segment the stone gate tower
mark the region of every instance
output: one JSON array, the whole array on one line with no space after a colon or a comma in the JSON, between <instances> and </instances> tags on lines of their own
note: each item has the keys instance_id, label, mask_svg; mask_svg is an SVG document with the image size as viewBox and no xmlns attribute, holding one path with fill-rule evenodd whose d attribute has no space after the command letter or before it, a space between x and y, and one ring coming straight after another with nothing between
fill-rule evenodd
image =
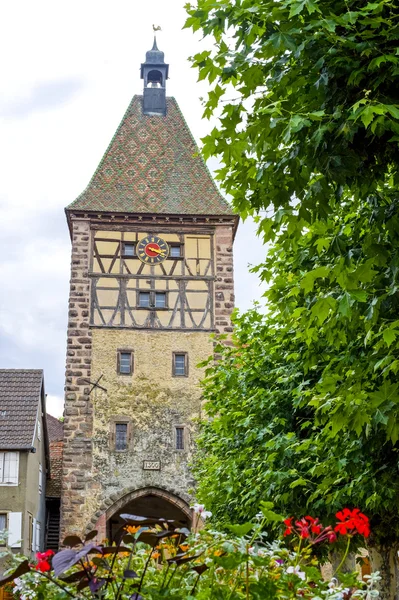
<instances>
[{"instance_id":1,"label":"stone gate tower","mask_svg":"<svg viewBox=\"0 0 399 600\"><path fill-rule=\"evenodd\" d=\"M237 220L216 187L197 149L195 142L174 98L165 96L168 67L155 42L140 69L144 84L144 96L134 96L113 138L87 188L66 210L72 241L72 251L65 396L65 428L61 536L96 527L102 537L112 537L121 512L177 518L189 524L191 516L189 505L194 482L188 466L194 451L195 419L201 412L199 381L203 373L196 365L212 353L211 332L231 332L229 317L234 304L232 246Z\"/></svg>"}]
</instances>

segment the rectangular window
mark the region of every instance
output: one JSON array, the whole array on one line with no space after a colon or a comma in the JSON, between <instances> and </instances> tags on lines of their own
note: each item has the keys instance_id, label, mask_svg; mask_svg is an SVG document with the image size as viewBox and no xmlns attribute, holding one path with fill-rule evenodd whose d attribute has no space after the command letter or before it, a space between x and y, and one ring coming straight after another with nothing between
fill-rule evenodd
<instances>
[{"instance_id":1,"label":"rectangular window","mask_svg":"<svg viewBox=\"0 0 399 600\"><path fill-rule=\"evenodd\" d=\"M6 536L5 534L3 538L2 536L2 532L8 529L7 524L7 514L5 513L0 513L0 547L5 546L6 546Z\"/></svg>"},{"instance_id":2,"label":"rectangular window","mask_svg":"<svg viewBox=\"0 0 399 600\"><path fill-rule=\"evenodd\" d=\"M123 256L127 257L131 257L135 256L135 244L131 243L123 243Z\"/></svg>"},{"instance_id":3,"label":"rectangular window","mask_svg":"<svg viewBox=\"0 0 399 600\"><path fill-rule=\"evenodd\" d=\"M117 370L119 374L128 375L133 374L133 356L132 352L118 351L118 366Z\"/></svg>"},{"instance_id":4,"label":"rectangular window","mask_svg":"<svg viewBox=\"0 0 399 600\"><path fill-rule=\"evenodd\" d=\"M150 306L150 292L139 292L139 307L145 308L149 308Z\"/></svg>"},{"instance_id":5,"label":"rectangular window","mask_svg":"<svg viewBox=\"0 0 399 600\"><path fill-rule=\"evenodd\" d=\"M176 445L176 449L179 450L184 450L184 427L176 427L175 431Z\"/></svg>"},{"instance_id":6,"label":"rectangular window","mask_svg":"<svg viewBox=\"0 0 399 600\"><path fill-rule=\"evenodd\" d=\"M128 427L127 423L115 423L115 451L123 451L127 450L127 431Z\"/></svg>"},{"instance_id":7,"label":"rectangular window","mask_svg":"<svg viewBox=\"0 0 399 600\"><path fill-rule=\"evenodd\" d=\"M188 376L188 360L187 353L173 353L173 376Z\"/></svg>"},{"instance_id":8,"label":"rectangular window","mask_svg":"<svg viewBox=\"0 0 399 600\"><path fill-rule=\"evenodd\" d=\"M41 426L40 417L37 423L37 437L40 442L41 439Z\"/></svg>"},{"instance_id":9,"label":"rectangular window","mask_svg":"<svg viewBox=\"0 0 399 600\"><path fill-rule=\"evenodd\" d=\"M19 452L0 452L0 485L18 485L19 459Z\"/></svg>"},{"instance_id":10,"label":"rectangular window","mask_svg":"<svg viewBox=\"0 0 399 600\"><path fill-rule=\"evenodd\" d=\"M39 464L39 494L43 493L42 492L43 477L42 466L43 465Z\"/></svg>"},{"instance_id":11,"label":"rectangular window","mask_svg":"<svg viewBox=\"0 0 399 600\"><path fill-rule=\"evenodd\" d=\"M170 257L174 258L183 256L182 255L181 246L179 245L175 245L177 246L171 246L170 249Z\"/></svg>"},{"instance_id":12,"label":"rectangular window","mask_svg":"<svg viewBox=\"0 0 399 600\"><path fill-rule=\"evenodd\" d=\"M158 308L165 308L166 306L166 293L164 292L156 292L155 295L155 307Z\"/></svg>"}]
</instances>

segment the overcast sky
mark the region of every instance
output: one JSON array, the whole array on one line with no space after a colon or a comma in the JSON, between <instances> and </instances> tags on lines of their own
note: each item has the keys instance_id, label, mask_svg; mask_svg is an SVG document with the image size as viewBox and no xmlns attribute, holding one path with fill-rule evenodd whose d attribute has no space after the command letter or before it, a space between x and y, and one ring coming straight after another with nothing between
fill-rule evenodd
<instances>
[{"instance_id":1,"label":"overcast sky","mask_svg":"<svg viewBox=\"0 0 399 600\"><path fill-rule=\"evenodd\" d=\"M197 75L186 58L201 49L200 37L182 28L185 19L184 0L50 0L22 0L18 2L2 2L0 6L0 82L0 229L1 251L0 276L0 368L44 368L49 412L57 416L62 414L70 256L70 244L64 210L85 188L109 143L133 95L142 92L139 68L152 44L152 24L162 26L162 32L158 34L158 44L171 68L166 94L175 96L197 142L210 129L210 123L201 119L202 109L199 98L206 94L206 85L197 83ZM240 224L235 245L235 270L236 304L244 311L261 295L257 277L248 273L248 263L257 263L264 257L264 248L256 237L253 223Z\"/></svg>"}]
</instances>

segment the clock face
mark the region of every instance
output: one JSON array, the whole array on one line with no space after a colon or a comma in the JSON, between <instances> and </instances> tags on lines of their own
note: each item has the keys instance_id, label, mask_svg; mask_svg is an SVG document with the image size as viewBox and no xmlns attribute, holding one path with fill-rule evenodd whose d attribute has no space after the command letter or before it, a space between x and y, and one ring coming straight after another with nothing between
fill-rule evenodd
<instances>
[{"instance_id":1,"label":"clock face","mask_svg":"<svg viewBox=\"0 0 399 600\"><path fill-rule=\"evenodd\" d=\"M143 262L149 264L157 264L162 262L169 256L169 248L167 243L161 238L155 235L149 235L139 241L137 245L137 257Z\"/></svg>"}]
</instances>

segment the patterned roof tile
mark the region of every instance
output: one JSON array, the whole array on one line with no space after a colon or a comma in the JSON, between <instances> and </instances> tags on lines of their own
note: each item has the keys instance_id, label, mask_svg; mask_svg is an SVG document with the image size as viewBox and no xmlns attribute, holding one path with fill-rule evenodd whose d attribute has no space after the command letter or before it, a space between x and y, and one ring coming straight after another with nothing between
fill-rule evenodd
<instances>
[{"instance_id":1,"label":"patterned roof tile","mask_svg":"<svg viewBox=\"0 0 399 600\"><path fill-rule=\"evenodd\" d=\"M104 156L85 191L73 202L68 206L66 210L108 211L106 212L221 215L232 215L232 210L217 188L202 158L198 153L198 148L175 99L171 97L167 98L167 116L144 115L142 111L142 96L135 95L132 100Z\"/></svg>"},{"instance_id":2,"label":"patterned roof tile","mask_svg":"<svg viewBox=\"0 0 399 600\"><path fill-rule=\"evenodd\" d=\"M35 370L0 369L0 449L22 449L31 447L32 445L43 382L43 370Z\"/></svg>"}]
</instances>

